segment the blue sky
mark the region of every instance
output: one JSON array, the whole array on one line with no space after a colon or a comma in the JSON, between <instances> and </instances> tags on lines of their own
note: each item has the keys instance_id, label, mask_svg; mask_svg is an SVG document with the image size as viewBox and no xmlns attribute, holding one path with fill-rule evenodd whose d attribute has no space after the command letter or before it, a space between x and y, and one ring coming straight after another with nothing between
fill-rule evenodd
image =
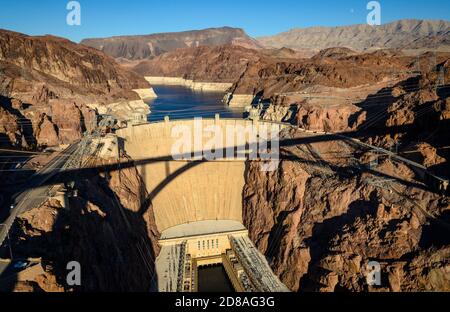
<instances>
[{"instance_id":1,"label":"blue sky","mask_svg":"<svg viewBox=\"0 0 450 312\"><path fill-rule=\"evenodd\" d=\"M142 34L199 29L211 27L230 26L243 28L252 36L270 35L298 27L321 26L333 26L366 23L367 7L368 0L271 0L196 0L79 0L81 7L81 26L67 26L66 21L66 6L69 0L9 0L2 3L0 11L0 28L8 29L33 35L51 34L68 38L77 42L84 38L132 34ZM435 19L443 19L450 20L450 0L381 0L382 23L404 18Z\"/></svg>"}]
</instances>

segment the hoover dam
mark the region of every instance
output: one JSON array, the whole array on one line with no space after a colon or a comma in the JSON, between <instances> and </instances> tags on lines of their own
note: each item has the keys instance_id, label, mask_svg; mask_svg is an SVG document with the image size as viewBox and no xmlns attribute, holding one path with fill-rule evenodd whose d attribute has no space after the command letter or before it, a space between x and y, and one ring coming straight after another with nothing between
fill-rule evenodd
<instances>
[{"instance_id":1,"label":"hoover dam","mask_svg":"<svg viewBox=\"0 0 450 312\"><path fill-rule=\"evenodd\" d=\"M450 292L449 266L450 252L450 106L448 21L402 20L377 27L357 25L293 31L267 38L251 38L244 30L227 27L201 30L83 40L50 36L17 33L17 24L0 28L0 292L67 292L72 293L181 292L179 298L203 297L202 292L257 293L238 297L278 296L273 292ZM303 35L311 46L297 50L297 42ZM233 19L233 9L212 12ZM173 8L158 17L173 16ZM150 294L161 299L175 296ZM356 40L353 45L346 44L348 37ZM163 301L143 299L153 305ZM144 16L149 11L136 6Z\"/></svg>"},{"instance_id":2,"label":"hoover dam","mask_svg":"<svg viewBox=\"0 0 450 312\"><path fill-rule=\"evenodd\" d=\"M131 126L116 131L120 147L135 161L140 163L137 168L146 185L158 229L161 234L159 241L161 250L156 262L158 291L196 291L198 287L198 268L208 265L223 264L235 291L284 291L288 290L273 273L266 259L256 248L250 240L242 219L242 197L248 147L255 136L269 138L275 137L285 125L277 123L263 122L240 119L222 119L217 115L215 119L199 119L171 121L167 118L162 122L149 123ZM230 151L233 156L228 153L212 160L204 161L205 154L213 151ZM154 159L161 159L171 154L171 158L165 161L150 161ZM208 133L220 134L213 139Z\"/></svg>"}]
</instances>

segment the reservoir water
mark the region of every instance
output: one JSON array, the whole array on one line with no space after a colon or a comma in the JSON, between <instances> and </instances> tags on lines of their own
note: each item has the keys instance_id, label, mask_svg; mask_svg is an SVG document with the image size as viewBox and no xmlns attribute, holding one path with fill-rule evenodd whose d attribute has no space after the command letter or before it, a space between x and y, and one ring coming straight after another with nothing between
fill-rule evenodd
<instances>
[{"instance_id":1,"label":"reservoir water","mask_svg":"<svg viewBox=\"0 0 450 312\"><path fill-rule=\"evenodd\" d=\"M192 89L180 86L168 86L154 85L153 87L158 97L154 100L147 102L150 106L151 112L148 119L150 121L160 121L164 119L164 116L168 116L172 119L191 119L195 117L214 118L215 114L219 113L222 118L242 118L244 113L244 109L238 109L230 108L221 101L225 93L217 92L201 92L192 90Z\"/></svg>"}]
</instances>

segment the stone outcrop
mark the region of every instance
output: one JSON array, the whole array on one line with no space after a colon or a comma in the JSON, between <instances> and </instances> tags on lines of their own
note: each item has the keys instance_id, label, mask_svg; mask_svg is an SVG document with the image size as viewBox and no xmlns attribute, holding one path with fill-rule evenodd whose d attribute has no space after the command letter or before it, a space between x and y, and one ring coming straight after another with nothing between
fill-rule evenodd
<instances>
[{"instance_id":1,"label":"stone outcrop","mask_svg":"<svg viewBox=\"0 0 450 312\"><path fill-rule=\"evenodd\" d=\"M413 149L418 151L422 157L423 159L419 162L423 163L424 166L429 167L435 166L446 162L445 158L438 155L438 149L425 142L422 142L413 147Z\"/></svg>"},{"instance_id":2,"label":"stone outcrop","mask_svg":"<svg viewBox=\"0 0 450 312\"><path fill-rule=\"evenodd\" d=\"M269 105L267 108L258 110L260 117L264 120L279 122L294 123L295 119L297 115L297 105Z\"/></svg>"},{"instance_id":3,"label":"stone outcrop","mask_svg":"<svg viewBox=\"0 0 450 312\"><path fill-rule=\"evenodd\" d=\"M68 144L77 139L81 138L84 131L90 132L96 125L96 113L84 106L77 106L75 102L68 100L51 100L49 103L52 117L52 121L59 130L59 141L64 144Z\"/></svg>"},{"instance_id":4,"label":"stone outcrop","mask_svg":"<svg viewBox=\"0 0 450 312\"><path fill-rule=\"evenodd\" d=\"M1 140L0 145L6 145L10 144L13 146L22 146L22 145L26 146L26 141L23 134L22 130L19 125L18 117L4 107L0 106L0 134Z\"/></svg>"},{"instance_id":5,"label":"stone outcrop","mask_svg":"<svg viewBox=\"0 0 450 312\"><path fill-rule=\"evenodd\" d=\"M326 105L322 106L318 105L300 104L297 107L296 120L298 125L304 129L331 132L341 132L351 130L352 126L349 121L354 114L360 111L360 108L353 105Z\"/></svg>"},{"instance_id":6,"label":"stone outcrop","mask_svg":"<svg viewBox=\"0 0 450 312\"><path fill-rule=\"evenodd\" d=\"M39 146L55 146L59 144L60 140L57 129L54 123L52 122L50 117L44 113L42 113L36 118L33 124L34 128L34 134L36 141ZM63 139L67 139L67 132L66 132ZM75 137L79 137L79 133L75 133ZM73 130L70 129L71 134L74 134Z\"/></svg>"},{"instance_id":7,"label":"stone outcrop","mask_svg":"<svg viewBox=\"0 0 450 312\"><path fill-rule=\"evenodd\" d=\"M368 87L385 82L408 78L407 72L413 70L416 65L417 58L406 56L399 52L391 51L383 51L359 53L345 48L332 48L321 51L309 59L303 58L296 53L291 53L289 49L269 50L253 50L229 45L214 47L201 47L181 49L166 53L152 59L129 63L127 67L141 74L149 77L148 81L159 84L166 84L183 85L196 88L191 84L208 82L217 83L222 83L235 98L230 104L242 107L251 104L254 98L267 100L279 94L298 92L311 92L312 87L319 86L344 90L348 88L348 94L359 91L353 89L364 86ZM421 66L426 64L421 60ZM331 96L336 95L331 92Z\"/></svg>"}]
</instances>

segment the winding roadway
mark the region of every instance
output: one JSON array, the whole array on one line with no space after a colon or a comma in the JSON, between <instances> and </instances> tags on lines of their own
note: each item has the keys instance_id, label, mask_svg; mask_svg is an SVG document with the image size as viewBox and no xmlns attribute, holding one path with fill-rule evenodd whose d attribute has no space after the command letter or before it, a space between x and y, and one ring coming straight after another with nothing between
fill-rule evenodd
<instances>
[{"instance_id":1,"label":"winding roadway","mask_svg":"<svg viewBox=\"0 0 450 312\"><path fill-rule=\"evenodd\" d=\"M10 211L9 215L4 222L0 224L0 246L2 245L7 236L9 231L17 216L25 212L26 211L39 206L47 200L49 190L53 187L52 185L40 186L45 182L60 172L62 167L73 153L75 152L78 146L78 142L71 145L56 156L40 170L31 177L26 185L26 190L20 193L16 194L13 200L13 207Z\"/></svg>"}]
</instances>

